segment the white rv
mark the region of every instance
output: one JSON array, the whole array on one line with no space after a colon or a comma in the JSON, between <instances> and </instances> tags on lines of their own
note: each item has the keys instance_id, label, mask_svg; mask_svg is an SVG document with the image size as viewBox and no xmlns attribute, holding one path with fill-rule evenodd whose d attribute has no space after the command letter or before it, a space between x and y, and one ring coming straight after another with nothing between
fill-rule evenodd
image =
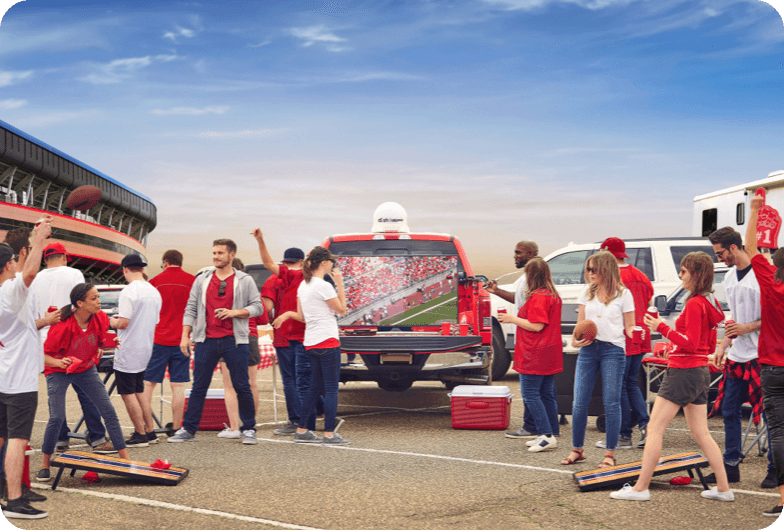
<instances>
[{"instance_id":1,"label":"white rv","mask_svg":"<svg viewBox=\"0 0 784 530\"><path fill-rule=\"evenodd\" d=\"M745 224L749 216L749 207L750 201L758 188L764 188L767 193L766 203L776 209L780 214L784 215L784 169L769 174L767 178L708 193L694 198L693 223L693 236L706 237L719 228L729 226L744 235L746 228ZM781 236L777 246L781 247Z\"/></svg>"}]
</instances>

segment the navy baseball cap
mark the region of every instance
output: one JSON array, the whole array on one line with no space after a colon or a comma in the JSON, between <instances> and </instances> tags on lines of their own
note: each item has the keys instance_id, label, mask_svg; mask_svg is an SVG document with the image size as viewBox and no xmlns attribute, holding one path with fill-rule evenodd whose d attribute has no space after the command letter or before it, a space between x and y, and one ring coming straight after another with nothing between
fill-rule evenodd
<instances>
[{"instance_id":1,"label":"navy baseball cap","mask_svg":"<svg viewBox=\"0 0 784 530\"><path fill-rule=\"evenodd\" d=\"M121 264L122 268L131 267L146 267L147 264L142 257L138 254L129 254L122 259Z\"/></svg>"},{"instance_id":2,"label":"navy baseball cap","mask_svg":"<svg viewBox=\"0 0 784 530\"><path fill-rule=\"evenodd\" d=\"M290 262L294 263L301 260L304 260L305 256L304 252L298 248L288 248L284 253L283 262Z\"/></svg>"}]
</instances>

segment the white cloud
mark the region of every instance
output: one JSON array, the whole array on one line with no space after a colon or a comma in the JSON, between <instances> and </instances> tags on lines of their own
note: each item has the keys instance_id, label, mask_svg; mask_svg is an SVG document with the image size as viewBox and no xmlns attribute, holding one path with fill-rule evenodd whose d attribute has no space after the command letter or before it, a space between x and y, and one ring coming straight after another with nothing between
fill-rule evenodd
<instances>
[{"instance_id":1,"label":"white cloud","mask_svg":"<svg viewBox=\"0 0 784 530\"><path fill-rule=\"evenodd\" d=\"M159 115L183 115L196 116L206 114L223 114L230 108L227 106L215 106L213 107L196 108L190 107L174 107L170 109L156 109L152 110L152 114Z\"/></svg>"},{"instance_id":2,"label":"white cloud","mask_svg":"<svg viewBox=\"0 0 784 530\"><path fill-rule=\"evenodd\" d=\"M268 39L264 41L257 44L250 44L249 46L252 48L257 48L262 47L268 45L272 43L272 39Z\"/></svg>"},{"instance_id":3,"label":"white cloud","mask_svg":"<svg viewBox=\"0 0 784 530\"><path fill-rule=\"evenodd\" d=\"M27 104L27 100L11 99L8 99L0 101L0 109L5 110L9 110L18 108L23 106Z\"/></svg>"},{"instance_id":4,"label":"white cloud","mask_svg":"<svg viewBox=\"0 0 784 530\"><path fill-rule=\"evenodd\" d=\"M50 112L36 116L29 116L13 124L23 130L46 127L52 125L79 119L84 118L90 118L94 116L95 111L84 111L80 112Z\"/></svg>"},{"instance_id":5,"label":"white cloud","mask_svg":"<svg viewBox=\"0 0 784 530\"><path fill-rule=\"evenodd\" d=\"M598 10L610 7L619 6L625 6L637 0L483 0L484 2L502 7L511 10L517 10L530 11L543 8L553 4L573 4L591 10Z\"/></svg>"},{"instance_id":6,"label":"white cloud","mask_svg":"<svg viewBox=\"0 0 784 530\"><path fill-rule=\"evenodd\" d=\"M191 29L185 28L175 25L175 30L164 33L163 38L169 39L177 45L179 38L192 38L196 36L197 32Z\"/></svg>"},{"instance_id":7,"label":"white cloud","mask_svg":"<svg viewBox=\"0 0 784 530\"><path fill-rule=\"evenodd\" d=\"M0 87L9 86L13 84L18 81L26 79L34 73L31 71L0 71Z\"/></svg>"},{"instance_id":8,"label":"white cloud","mask_svg":"<svg viewBox=\"0 0 784 530\"><path fill-rule=\"evenodd\" d=\"M244 138L269 135L275 133L276 131L264 129L258 129L256 130L247 130L223 132L217 132L209 131L196 134L195 136L199 138Z\"/></svg>"},{"instance_id":9,"label":"white cloud","mask_svg":"<svg viewBox=\"0 0 784 530\"><path fill-rule=\"evenodd\" d=\"M360 82L381 80L394 81L403 81L420 80L425 79L424 77L406 73L385 71L380 71L378 72L372 72L350 76L338 80L340 81L347 82Z\"/></svg>"},{"instance_id":10,"label":"white cloud","mask_svg":"<svg viewBox=\"0 0 784 530\"><path fill-rule=\"evenodd\" d=\"M176 55L158 55L133 58L118 59L105 64L94 65L94 72L83 77L79 78L79 80L95 84L116 84L133 77L134 73L157 62L171 62L179 57Z\"/></svg>"},{"instance_id":11,"label":"white cloud","mask_svg":"<svg viewBox=\"0 0 784 530\"><path fill-rule=\"evenodd\" d=\"M347 42L347 39L338 36L328 30L323 26L310 26L312 27L292 28L288 31L293 36L298 38L303 41L302 47L309 47L317 43L324 45L327 50L337 52L349 50L350 48L339 43Z\"/></svg>"}]
</instances>

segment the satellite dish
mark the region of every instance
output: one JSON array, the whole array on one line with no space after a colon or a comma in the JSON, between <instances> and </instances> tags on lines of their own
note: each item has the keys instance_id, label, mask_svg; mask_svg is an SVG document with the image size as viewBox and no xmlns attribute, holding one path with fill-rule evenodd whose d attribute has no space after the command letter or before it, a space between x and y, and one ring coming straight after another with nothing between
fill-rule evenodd
<instances>
[{"instance_id":1,"label":"satellite dish","mask_svg":"<svg viewBox=\"0 0 784 530\"><path fill-rule=\"evenodd\" d=\"M393 202L387 202L380 205L374 212L373 223L371 233L409 233L409 228L407 224L407 214L404 208L400 204Z\"/></svg>"}]
</instances>

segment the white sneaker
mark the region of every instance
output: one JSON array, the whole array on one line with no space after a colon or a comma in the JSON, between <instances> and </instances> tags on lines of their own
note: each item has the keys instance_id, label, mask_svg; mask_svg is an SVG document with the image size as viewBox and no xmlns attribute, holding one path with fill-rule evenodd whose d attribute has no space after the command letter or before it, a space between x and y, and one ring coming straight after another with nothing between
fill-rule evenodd
<instances>
[{"instance_id":1,"label":"white sneaker","mask_svg":"<svg viewBox=\"0 0 784 530\"><path fill-rule=\"evenodd\" d=\"M638 492L634 491L632 486L628 483L623 486L621 490L610 493L610 498L622 500L643 501L650 501L650 493L647 489L642 492Z\"/></svg>"},{"instance_id":2,"label":"white sneaker","mask_svg":"<svg viewBox=\"0 0 784 530\"><path fill-rule=\"evenodd\" d=\"M716 500L729 502L734 501L734 494L731 490L724 492L718 492L716 485L709 490L705 490L701 492L701 496L705 498Z\"/></svg>"},{"instance_id":3,"label":"white sneaker","mask_svg":"<svg viewBox=\"0 0 784 530\"><path fill-rule=\"evenodd\" d=\"M242 437L240 430L236 430L232 431L227 425L226 428L216 435L220 438L238 439Z\"/></svg>"},{"instance_id":4,"label":"white sneaker","mask_svg":"<svg viewBox=\"0 0 784 530\"><path fill-rule=\"evenodd\" d=\"M557 442L554 436L550 435L540 435L536 440L537 443L529 447L528 452L539 452L547 449L551 449L557 447Z\"/></svg>"}]
</instances>

